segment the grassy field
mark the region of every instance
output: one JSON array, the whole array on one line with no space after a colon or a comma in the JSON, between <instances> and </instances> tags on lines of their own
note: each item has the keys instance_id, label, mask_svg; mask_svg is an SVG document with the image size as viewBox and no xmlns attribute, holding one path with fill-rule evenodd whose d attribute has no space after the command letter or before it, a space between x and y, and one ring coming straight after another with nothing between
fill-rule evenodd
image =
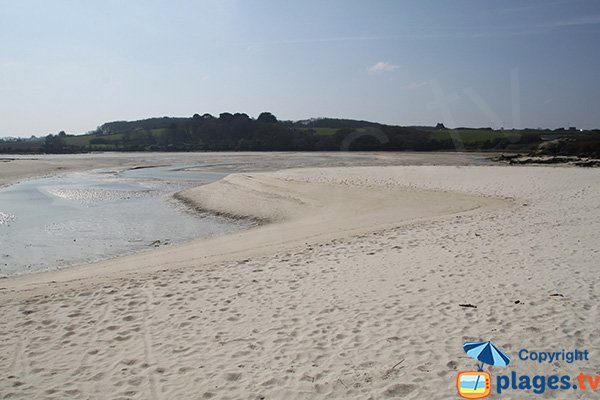
<instances>
[{"instance_id":1,"label":"grassy field","mask_svg":"<svg viewBox=\"0 0 600 400\"><path fill-rule=\"evenodd\" d=\"M73 136L69 136L65 138L65 142L67 145L82 146L86 146L84 147L90 146L90 140L100 138L110 141L114 141L121 140L123 135L121 134L112 134L114 135L99 136L91 135Z\"/></svg>"},{"instance_id":2,"label":"grassy field","mask_svg":"<svg viewBox=\"0 0 600 400\"><path fill-rule=\"evenodd\" d=\"M128 135L130 140L137 140L149 134L155 138L159 138L164 133L165 129L152 129L150 130L140 130L123 133L118 133L99 136L93 135L69 136L65 138L65 144L70 145L88 147L99 149L104 149L104 148L117 146L123 142L125 135ZM115 143L95 144L91 144L90 141L94 139L102 139L108 142L113 142Z\"/></svg>"}]
</instances>

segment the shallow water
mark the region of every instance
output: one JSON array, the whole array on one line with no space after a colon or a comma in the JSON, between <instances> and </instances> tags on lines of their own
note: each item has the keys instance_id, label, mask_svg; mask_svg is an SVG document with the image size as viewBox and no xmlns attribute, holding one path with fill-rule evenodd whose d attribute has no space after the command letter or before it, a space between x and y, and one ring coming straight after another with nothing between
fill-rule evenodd
<instances>
[{"instance_id":1,"label":"shallow water","mask_svg":"<svg viewBox=\"0 0 600 400\"><path fill-rule=\"evenodd\" d=\"M193 212L172 198L172 194L185 188L211 182L227 175L223 173L203 172L200 165L175 165L136 169L124 171L100 170L64 174L57 176L30 180L0 189L0 275L9 275L33 272L90 262L136 251L179 243L193 239L223 234L248 227L248 223Z\"/></svg>"}]
</instances>

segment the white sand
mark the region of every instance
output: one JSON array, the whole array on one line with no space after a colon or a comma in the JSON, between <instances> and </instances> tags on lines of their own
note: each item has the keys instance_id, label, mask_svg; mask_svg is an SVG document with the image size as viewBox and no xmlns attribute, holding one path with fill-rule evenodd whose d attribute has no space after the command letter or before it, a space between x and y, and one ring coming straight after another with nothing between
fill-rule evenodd
<instances>
[{"instance_id":1,"label":"white sand","mask_svg":"<svg viewBox=\"0 0 600 400\"><path fill-rule=\"evenodd\" d=\"M457 398L454 385L457 370L473 369L474 363L461 351L464 340L492 340L514 357L511 369L523 373L558 374L600 373L599 277L597 260L600 249L600 180L597 170L524 167L371 167L289 170L272 173L240 174L182 194L199 206L226 213L258 217L275 221L255 230L57 272L1 280L0 363L0 398L97 398L180 399L213 398L249 399L378 398L437 399ZM563 362L543 366L518 360L515 353L522 347L547 351L573 348L590 349L590 362L569 365ZM546 397L570 399L587 397L572 392L555 392ZM524 392L506 392L501 398L524 399ZM476 305L477 309L458 307L464 303Z\"/></svg>"}]
</instances>

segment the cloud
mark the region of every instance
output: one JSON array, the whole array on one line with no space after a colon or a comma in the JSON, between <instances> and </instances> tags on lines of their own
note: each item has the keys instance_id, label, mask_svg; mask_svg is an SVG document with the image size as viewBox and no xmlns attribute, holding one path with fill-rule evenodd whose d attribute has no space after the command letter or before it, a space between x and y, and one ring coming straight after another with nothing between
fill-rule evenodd
<instances>
[{"instance_id":1,"label":"cloud","mask_svg":"<svg viewBox=\"0 0 600 400\"><path fill-rule=\"evenodd\" d=\"M375 64L368 69L368 73L371 74L380 74L388 72L391 72L399 68L399 66L387 62L381 61Z\"/></svg>"},{"instance_id":2,"label":"cloud","mask_svg":"<svg viewBox=\"0 0 600 400\"><path fill-rule=\"evenodd\" d=\"M600 24L600 15L590 15L572 19L568 19L557 21L551 22L544 24L540 25L540 27L545 28L556 28L578 26L591 25L595 25Z\"/></svg>"},{"instance_id":3,"label":"cloud","mask_svg":"<svg viewBox=\"0 0 600 400\"><path fill-rule=\"evenodd\" d=\"M406 87L411 90L416 89L429 85L431 83L428 81L419 81L421 82L415 82L411 83Z\"/></svg>"}]
</instances>

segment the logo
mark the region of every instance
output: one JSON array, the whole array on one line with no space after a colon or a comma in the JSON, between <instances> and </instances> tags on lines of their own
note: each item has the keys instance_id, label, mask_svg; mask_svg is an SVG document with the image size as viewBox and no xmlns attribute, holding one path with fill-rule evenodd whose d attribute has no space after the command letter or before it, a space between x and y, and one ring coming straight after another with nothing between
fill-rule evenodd
<instances>
[{"instance_id":1,"label":"logo","mask_svg":"<svg viewBox=\"0 0 600 400\"><path fill-rule=\"evenodd\" d=\"M490 373L483 371L484 364L495 366L507 366L511 361L509 357L489 341L485 342L466 342L463 346L464 351L471 357L477 360L480 364L477 365L477 371L467 371L459 372L457 378L456 383L458 394L462 397L468 399L480 399L488 397L491 393L492 389L491 377Z\"/></svg>"},{"instance_id":2,"label":"logo","mask_svg":"<svg viewBox=\"0 0 600 400\"><path fill-rule=\"evenodd\" d=\"M489 342L470 342L464 343L463 348L466 353L478 362L476 371L463 371L458 373L456 380L457 393L463 398L470 399L481 399L489 397L493 389L499 395L507 391L522 391L529 394L542 395L549 391L600 391L600 375L590 375L580 371L578 375L567 374L537 375L520 374L514 370L507 374L495 374L495 381L492 388L492 377L490 373L483 370L484 365L495 366L507 366L512 360L497 347ZM575 349L571 351L532 351L523 347L518 353L519 361L532 362L539 364L553 364L562 363L571 364L578 361L590 361L590 350Z\"/></svg>"},{"instance_id":3,"label":"logo","mask_svg":"<svg viewBox=\"0 0 600 400\"><path fill-rule=\"evenodd\" d=\"M491 394L491 375L487 372L466 371L458 373L456 385L457 383L458 394L462 397L468 399L481 399L487 397Z\"/></svg>"}]
</instances>

